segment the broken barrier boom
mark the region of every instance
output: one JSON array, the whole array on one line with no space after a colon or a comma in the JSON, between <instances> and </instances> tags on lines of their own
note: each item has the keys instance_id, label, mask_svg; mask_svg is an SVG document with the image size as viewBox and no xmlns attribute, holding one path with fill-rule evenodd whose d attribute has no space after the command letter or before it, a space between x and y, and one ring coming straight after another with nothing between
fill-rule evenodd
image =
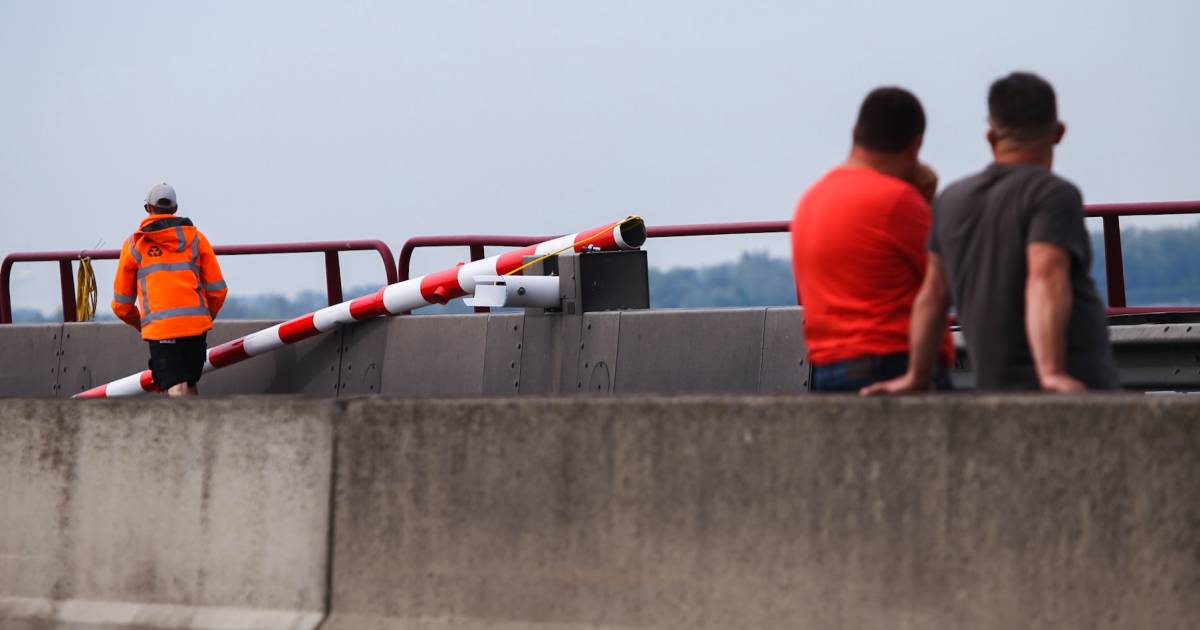
<instances>
[{"instance_id":1,"label":"broken barrier boom","mask_svg":"<svg viewBox=\"0 0 1200 630\"><path fill-rule=\"evenodd\" d=\"M603 251L638 249L646 240L645 224L639 217L629 217L602 227L571 234L386 286L374 293L327 307L211 348L207 352L204 373L222 368L332 330L344 325L388 315L396 315L428 305L439 304L473 293L476 277L503 275L519 269L527 256L543 256L566 250L581 251L590 247ZM108 398L133 396L158 390L148 369L77 394L74 398Z\"/></svg>"}]
</instances>

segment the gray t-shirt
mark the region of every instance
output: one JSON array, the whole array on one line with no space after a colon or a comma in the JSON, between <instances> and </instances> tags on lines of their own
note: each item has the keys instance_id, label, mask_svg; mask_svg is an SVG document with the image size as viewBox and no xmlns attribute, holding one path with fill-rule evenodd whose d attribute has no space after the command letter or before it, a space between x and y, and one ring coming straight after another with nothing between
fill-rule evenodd
<instances>
[{"instance_id":1,"label":"gray t-shirt","mask_svg":"<svg viewBox=\"0 0 1200 630\"><path fill-rule=\"evenodd\" d=\"M1067 329L1067 373L1095 390L1119 387L1103 306L1088 272L1093 257L1084 222L1081 193L1073 184L1036 165L991 165L980 173L955 182L944 191L934 204L929 250L940 255L948 278L980 389L1026 389L1039 387L1025 326L1026 245L1032 242L1045 242L1063 247L1071 257L1072 308Z\"/></svg>"}]
</instances>

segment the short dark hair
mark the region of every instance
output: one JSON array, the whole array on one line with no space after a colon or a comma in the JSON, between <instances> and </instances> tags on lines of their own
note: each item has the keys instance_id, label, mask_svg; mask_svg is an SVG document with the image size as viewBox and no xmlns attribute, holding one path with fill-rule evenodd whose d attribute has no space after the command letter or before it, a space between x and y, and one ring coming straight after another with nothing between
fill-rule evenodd
<instances>
[{"instance_id":1,"label":"short dark hair","mask_svg":"<svg viewBox=\"0 0 1200 630\"><path fill-rule=\"evenodd\" d=\"M926 123L925 115L919 100L909 91L899 87L880 87L870 92L862 103L855 126L853 139L855 144L869 150L890 153L900 152L908 147L925 132Z\"/></svg>"},{"instance_id":2,"label":"short dark hair","mask_svg":"<svg viewBox=\"0 0 1200 630\"><path fill-rule=\"evenodd\" d=\"M1026 72L1015 72L998 79L991 85L988 96L989 116L994 126L1005 135L1020 140L1038 139L1051 135L1058 121L1055 91L1049 83L1035 74Z\"/></svg>"}]
</instances>

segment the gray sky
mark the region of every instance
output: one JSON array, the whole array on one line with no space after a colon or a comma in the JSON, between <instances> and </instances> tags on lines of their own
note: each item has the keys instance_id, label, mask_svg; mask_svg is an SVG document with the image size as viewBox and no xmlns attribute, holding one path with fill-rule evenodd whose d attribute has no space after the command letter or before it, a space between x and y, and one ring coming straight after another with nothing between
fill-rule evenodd
<instances>
[{"instance_id":1,"label":"gray sky","mask_svg":"<svg viewBox=\"0 0 1200 630\"><path fill-rule=\"evenodd\" d=\"M857 103L874 85L899 84L916 91L931 118L923 156L949 181L984 166L989 156L983 139L987 85L1014 68L1038 71L1055 84L1069 130L1057 166L1092 202L1200 199L1194 143L1200 136L1198 71L1200 2L1020 0L1004 2L613 2L156 2L0 2L0 252L116 246L137 226L146 189L162 179L176 185L182 209L216 244L377 237L396 247L417 234L571 232L638 212L657 224L787 218L803 188L844 156ZM222 261L234 293L323 287L320 256L231 258ZM786 254L786 236L650 242L651 263L663 267L730 260L747 248ZM13 306L56 307L58 288L54 265L18 265ZM345 259L346 283L382 282L382 268L365 254ZM419 254L418 271L433 270L466 254ZM101 302L111 299L111 265L100 265Z\"/></svg>"}]
</instances>

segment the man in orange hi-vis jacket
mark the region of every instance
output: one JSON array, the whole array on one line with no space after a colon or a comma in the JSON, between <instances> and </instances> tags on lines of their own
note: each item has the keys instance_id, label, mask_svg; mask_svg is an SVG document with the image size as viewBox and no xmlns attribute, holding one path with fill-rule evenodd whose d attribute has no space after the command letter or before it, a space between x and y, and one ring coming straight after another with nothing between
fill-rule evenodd
<instances>
[{"instance_id":1,"label":"man in orange hi-vis jacket","mask_svg":"<svg viewBox=\"0 0 1200 630\"><path fill-rule=\"evenodd\" d=\"M122 320L141 331L142 337L148 342L150 353L149 367L156 385L171 396L195 395L206 358L206 335L225 300L228 291L212 247L204 236L188 218L175 216L178 206L175 190L165 182L153 187L147 195L145 209L149 216L142 220L138 230L123 244L114 285L113 312Z\"/></svg>"}]
</instances>

